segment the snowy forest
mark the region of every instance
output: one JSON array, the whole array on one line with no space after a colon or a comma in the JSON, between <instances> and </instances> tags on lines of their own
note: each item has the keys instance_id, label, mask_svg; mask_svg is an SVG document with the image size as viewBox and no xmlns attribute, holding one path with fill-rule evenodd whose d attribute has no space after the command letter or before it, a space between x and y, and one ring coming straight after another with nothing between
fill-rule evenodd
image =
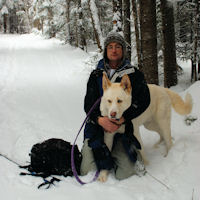
<instances>
[{"instance_id":1,"label":"snowy forest","mask_svg":"<svg viewBox=\"0 0 200 200\"><path fill-rule=\"evenodd\" d=\"M165 0L106 0L102 1L94 0L0 0L0 30L1 34L21 34L30 33L34 31L42 33L47 38L57 38L64 42L87 51L89 46L96 45L98 52L102 52L103 46L103 41L109 31L114 30L122 33L127 43L128 53L128 58L143 71L148 82L149 83L159 84L159 75L162 73L164 77L164 87L170 87L176 85L178 73L181 73L182 68L177 63L177 59L191 61L191 83L200 80L200 0L173 0L169 1ZM163 69L160 73L159 65Z\"/></svg>"},{"instance_id":2,"label":"snowy forest","mask_svg":"<svg viewBox=\"0 0 200 200\"><path fill-rule=\"evenodd\" d=\"M104 199L115 200L200 200L200 175L199 171L200 161L200 24L200 0L0 0L0 178L0 199L5 200L56 200L100 200ZM145 153L149 163L146 167L147 173L143 176L134 175L123 180L118 180L115 176L115 170L110 171L107 182L103 183L97 181L83 185L79 184L74 176L56 176L60 181L48 186L48 184L38 188L45 181L41 177L25 175L28 171L19 167L31 164L31 150L34 145L52 138L58 138L77 145L81 151L84 139L84 131L79 131L84 124L86 117L84 110L84 102L88 79L92 71L103 54L104 40L110 31L116 31L123 35L126 41L128 53L128 57L133 65L143 71L147 82L163 86L178 94L183 100L190 93L193 103L193 107L191 113L185 116L178 115L175 110L171 108L171 134L173 145L166 157L165 143L154 146L160 139L157 133L147 130L144 126L140 126L140 131ZM96 173L92 171L88 175L79 177L85 182L90 182ZM53 177L46 177L45 183L50 183ZM163 107L171 102L167 100ZM156 101L156 106L161 101Z\"/></svg>"}]
</instances>

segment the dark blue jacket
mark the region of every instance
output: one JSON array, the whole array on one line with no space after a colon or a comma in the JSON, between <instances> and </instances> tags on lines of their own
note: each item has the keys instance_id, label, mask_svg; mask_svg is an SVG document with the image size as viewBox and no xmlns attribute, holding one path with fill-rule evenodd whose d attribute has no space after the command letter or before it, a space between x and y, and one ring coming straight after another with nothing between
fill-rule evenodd
<instances>
[{"instance_id":1,"label":"dark blue jacket","mask_svg":"<svg viewBox=\"0 0 200 200\"><path fill-rule=\"evenodd\" d=\"M141 72L136 68L132 66L128 60L125 60L121 67L118 68L111 78L110 78L112 82L120 82L123 75L127 73L131 81L132 89L132 101L131 106L122 114L125 120L130 126L130 121L138 116L146 110L150 103L150 93L142 72ZM84 109L87 114L90 109L96 101L98 99L103 95L102 82L103 71L104 72L108 73L108 68L107 64L105 64L103 59L99 61L96 69L91 72L87 85L87 89L86 94L84 101ZM99 104L92 112L86 124L84 131L84 138L89 138L91 142L90 141L90 145L93 149L101 146L104 144L103 137L104 132L102 127L98 125L97 120L101 114ZM99 168L109 168L104 166L105 167L100 166ZM127 132L133 132L131 129Z\"/></svg>"}]
</instances>

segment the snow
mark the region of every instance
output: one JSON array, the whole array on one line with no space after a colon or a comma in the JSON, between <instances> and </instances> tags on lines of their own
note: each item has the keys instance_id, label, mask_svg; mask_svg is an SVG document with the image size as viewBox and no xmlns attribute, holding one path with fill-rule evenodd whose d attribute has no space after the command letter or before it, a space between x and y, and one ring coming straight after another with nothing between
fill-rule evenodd
<instances>
[{"instance_id":1,"label":"snow","mask_svg":"<svg viewBox=\"0 0 200 200\"><path fill-rule=\"evenodd\" d=\"M30 160L28 155L33 144L44 141L46 139L54 137L61 138L68 141L73 142L84 119L83 103L86 87L87 80L91 69L87 63L90 58L93 54L84 52L68 45L64 45L56 39L47 40L33 34L26 35L0 35L0 153L7 156L20 164L25 165ZM188 91L192 96L194 105L191 115L198 118L188 127L184 121L184 117L179 115L172 111L172 135L174 144L167 157L163 157L164 147L163 145L156 149L152 147L158 138L157 134L146 130L143 126L141 130L146 153L150 163L147 167L148 173L142 177L133 176L125 180L121 181L116 180L111 173L106 183L95 182L81 186L73 177L61 178L63 180L47 190L43 189L36 189L43 179L29 176L20 176L19 173L24 171L0 155L0 193L1 199L10 200L14 200L57 199L62 200L66 199L99 200L105 199L114 200L120 199L129 200L187 200L189 199L198 200L200 196L200 175L199 171L200 161L199 157L200 151L200 80L190 85L190 70L189 63L183 62L178 63L183 67L184 73L179 79L179 84L171 89L177 91L183 98ZM82 144L83 136L82 133L77 142L80 149ZM81 178L87 180L92 180L93 173Z\"/></svg>"},{"instance_id":2,"label":"snow","mask_svg":"<svg viewBox=\"0 0 200 200\"><path fill-rule=\"evenodd\" d=\"M6 6L4 5L2 9L1 10L1 15L3 15L8 14L8 10Z\"/></svg>"}]
</instances>

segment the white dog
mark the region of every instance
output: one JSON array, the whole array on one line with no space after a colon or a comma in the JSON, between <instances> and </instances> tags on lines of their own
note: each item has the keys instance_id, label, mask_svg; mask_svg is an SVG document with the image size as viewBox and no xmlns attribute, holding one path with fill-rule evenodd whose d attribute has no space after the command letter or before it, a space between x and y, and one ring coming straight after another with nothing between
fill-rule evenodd
<instances>
[{"instance_id":1,"label":"white dog","mask_svg":"<svg viewBox=\"0 0 200 200\"><path fill-rule=\"evenodd\" d=\"M192 108L192 99L190 94L187 94L185 98L185 103L182 99L178 94L166 88L165 88L151 84L148 84L150 95L151 101L149 106L141 115L134 119L132 121L134 128L134 134L140 143L142 148L141 150L141 154L144 161L147 165L148 162L145 156L144 151L143 144L139 132L139 126L143 124L146 128L150 130L155 131L160 135L160 140L154 145L156 146L163 141L165 142L166 146L166 153L165 155L166 157L172 145L171 130L171 107L173 107L177 113L181 115L185 115L190 113ZM132 90L130 81L128 75L124 75L120 83L113 83L107 78L106 74L103 74L103 96L101 100L100 108L102 116L108 116L109 118L113 118L113 115L116 119L120 119L123 113L131 104L132 99L131 92ZM115 133L112 134L104 132L104 141L107 146L111 150ZM107 180L108 171L102 170L98 179L103 182ZM124 126L123 124L117 132L124 133Z\"/></svg>"}]
</instances>

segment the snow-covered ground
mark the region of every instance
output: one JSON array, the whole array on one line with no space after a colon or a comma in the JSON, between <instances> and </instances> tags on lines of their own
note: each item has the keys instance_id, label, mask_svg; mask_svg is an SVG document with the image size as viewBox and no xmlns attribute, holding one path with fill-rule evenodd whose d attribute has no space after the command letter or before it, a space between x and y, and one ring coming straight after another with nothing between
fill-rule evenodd
<instances>
[{"instance_id":1,"label":"snow-covered ground","mask_svg":"<svg viewBox=\"0 0 200 200\"><path fill-rule=\"evenodd\" d=\"M73 142L78 131L85 116L83 109L83 101L90 68L86 63L91 55L68 45L63 45L58 41L53 39L49 40L42 39L40 36L30 34L28 35L0 35L0 153L5 155L19 163L25 165L30 160L28 155L33 144L54 137L61 138L68 141ZM172 112L172 133L174 145L165 159L162 154L165 147L161 145L157 150L152 147L158 138L157 134L148 131L142 127L141 130L146 152L150 163L147 167L148 174L143 177L134 176L122 181L117 181L111 173L106 183L96 182L82 186L74 178L68 177L67 178L61 177L63 180L47 190L43 189L37 189L38 184L42 183L42 179L29 176L18 176L22 169L20 169L0 155L0 198L3 200L30 200L41 199L76 200L80 199L85 200L100 200L104 199L115 200L119 199L130 200L200 200L200 172L199 174L200 163L200 81L190 85L190 68L188 63L178 63L184 68L184 74L180 77L179 84L171 89L183 96L188 92L192 95L194 104L191 116L199 118L188 127L184 121L184 117ZM83 136L78 137L78 144L81 149ZM82 178L86 180L92 178L92 174Z\"/></svg>"}]
</instances>

